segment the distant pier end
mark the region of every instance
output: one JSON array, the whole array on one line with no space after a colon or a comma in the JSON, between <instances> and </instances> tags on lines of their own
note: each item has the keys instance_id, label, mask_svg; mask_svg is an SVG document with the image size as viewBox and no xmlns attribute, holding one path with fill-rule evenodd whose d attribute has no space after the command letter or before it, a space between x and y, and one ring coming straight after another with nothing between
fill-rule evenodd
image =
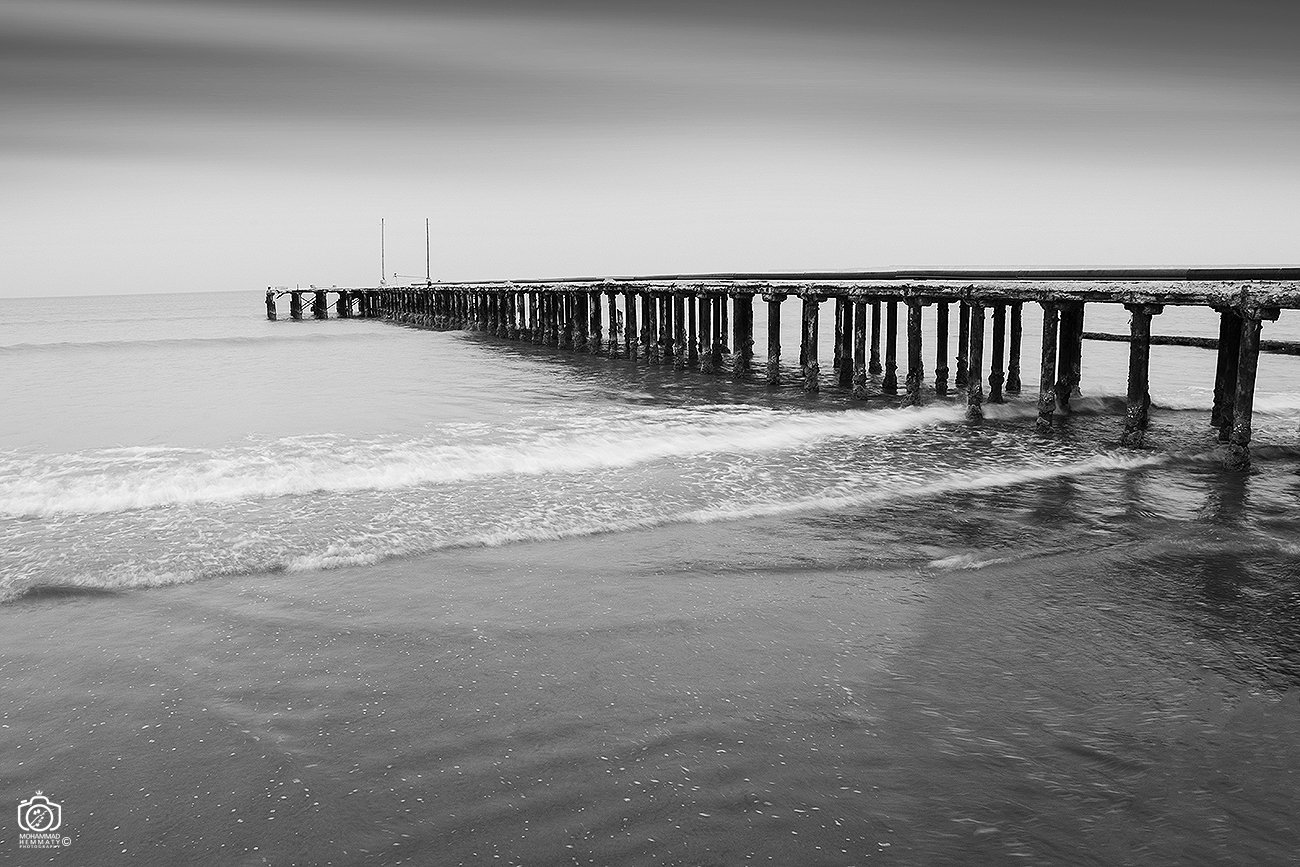
<instances>
[{"instance_id":1,"label":"distant pier end","mask_svg":"<svg viewBox=\"0 0 1300 867\"><path fill-rule=\"evenodd\" d=\"M1300 354L1300 344L1261 340L1263 324L1277 319L1282 309L1300 309L1300 268L1091 271L919 271L677 275L416 284L404 286L352 288L266 289L266 318L277 320L279 299L288 296L290 318L329 318L331 296L336 318L373 318L437 330L468 330L575 351L713 373L729 369L739 380L751 377L755 297L768 304L767 350L761 383L781 384L781 303L792 297L800 302L801 337L798 375L805 390L815 392L828 384L858 399L870 399L866 376L882 374L879 395L898 394L898 305L905 307L907 347L903 400L910 405L949 395L947 359L954 358L954 386L964 392L968 418L981 419L984 405L1020 392L1022 315L1025 303L1039 306L1043 317L1037 427L1050 432L1057 416L1067 415L1082 378L1083 339L1126 340L1130 347L1127 397L1121 444L1142 447L1149 415L1148 371L1151 345L1188 345L1212 349L1218 353L1211 418L1229 468L1248 468L1256 371L1260 351ZM1150 322L1168 306L1193 306L1214 309L1220 320L1219 339L1152 336ZM1131 316L1128 336L1084 331L1087 304L1122 304ZM818 360L821 301L832 301L833 370L824 384ZM933 388L925 388L923 321L928 314L936 317ZM985 319L992 319L989 370L984 371ZM959 310L956 347L949 345L951 307ZM883 366L881 351L882 317L885 335Z\"/></svg>"}]
</instances>

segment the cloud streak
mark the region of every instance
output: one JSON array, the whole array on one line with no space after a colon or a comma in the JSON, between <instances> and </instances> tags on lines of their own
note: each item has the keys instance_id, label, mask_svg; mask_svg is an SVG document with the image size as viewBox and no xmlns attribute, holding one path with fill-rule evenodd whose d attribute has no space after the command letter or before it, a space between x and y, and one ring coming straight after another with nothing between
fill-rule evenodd
<instances>
[{"instance_id":1,"label":"cloud streak","mask_svg":"<svg viewBox=\"0 0 1300 867\"><path fill-rule=\"evenodd\" d=\"M1284 187L1300 179L1300 62L1288 40L1294 15L1282 4L1113 3L947 2L594 2L559 0L542 12L523 2L191 2L13 0L0 9L0 82L8 119L0 130L0 174L22 219L2 227L32 251L74 210L114 225L102 242L122 264L142 222L180 206L172 198L181 178L197 231L245 247L256 239L200 215L235 212L243 200L279 223L299 218L286 203L316 202L323 243L337 248L355 227L322 209L416 217L436 202L458 213L447 233L494 230L497 243L460 237L470 276L552 271L653 270L957 262L1020 265L1169 263L1194 250L1220 264L1278 246ZM23 283L38 267L21 253L0 266L0 277ZM252 264L211 276L213 287L253 279ZM850 240L865 233L879 253L866 261ZM360 270L321 252L342 281ZM178 259L200 244L173 237ZM1252 200L1257 214L1245 229L1241 215ZM1115 240L1141 231L1150 244ZM1211 217L1187 211L1199 199Z\"/></svg>"}]
</instances>

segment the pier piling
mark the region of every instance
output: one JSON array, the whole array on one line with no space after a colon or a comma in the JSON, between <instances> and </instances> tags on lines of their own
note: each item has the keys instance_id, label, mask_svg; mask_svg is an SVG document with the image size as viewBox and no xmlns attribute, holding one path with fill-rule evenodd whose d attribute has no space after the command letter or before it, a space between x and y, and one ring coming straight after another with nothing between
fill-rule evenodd
<instances>
[{"instance_id":1,"label":"pier piling","mask_svg":"<svg viewBox=\"0 0 1300 867\"><path fill-rule=\"evenodd\" d=\"M992 352L990 365L988 403L1004 403L1003 397L1005 346L1006 304L994 304L992 320Z\"/></svg>"},{"instance_id":2,"label":"pier piling","mask_svg":"<svg viewBox=\"0 0 1300 867\"><path fill-rule=\"evenodd\" d=\"M852 396L857 399L864 399L868 398L866 343L867 339L866 302L859 299L853 302L853 367Z\"/></svg>"},{"instance_id":3,"label":"pier piling","mask_svg":"<svg viewBox=\"0 0 1300 867\"><path fill-rule=\"evenodd\" d=\"M1022 386L1020 374L1020 359L1022 336L1022 314L1023 302L1016 301L1010 304L1010 334L1009 361L1005 389L1007 393L1020 394L1022 390Z\"/></svg>"},{"instance_id":4,"label":"pier piling","mask_svg":"<svg viewBox=\"0 0 1300 867\"><path fill-rule=\"evenodd\" d=\"M949 349L949 311L950 301L939 301L937 305L935 371L935 396L944 397L948 395L948 385L949 369L947 365L947 356Z\"/></svg>"},{"instance_id":5,"label":"pier piling","mask_svg":"<svg viewBox=\"0 0 1300 867\"><path fill-rule=\"evenodd\" d=\"M1060 313L1058 305L1054 302L1042 302L1043 313L1042 348L1040 375L1040 392L1038 402L1038 416L1036 425L1039 430L1050 430L1056 407L1056 394L1055 390L1057 365L1059 318Z\"/></svg>"},{"instance_id":6,"label":"pier piling","mask_svg":"<svg viewBox=\"0 0 1300 867\"><path fill-rule=\"evenodd\" d=\"M908 335L906 385L906 405L919 405L921 401L921 390L923 377L922 310L923 302L919 299L913 298L907 300L908 316Z\"/></svg>"},{"instance_id":7,"label":"pier piling","mask_svg":"<svg viewBox=\"0 0 1300 867\"><path fill-rule=\"evenodd\" d=\"M1163 307L1159 305L1130 304L1126 306L1130 313L1130 343L1128 381L1126 397L1125 425L1120 444L1132 447L1142 447L1148 425L1150 400L1149 391L1149 367L1151 319L1163 311Z\"/></svg>"},{"instance_id":8,"label":"pier piling","mask_svg":"<svg viewBox=\"0 0 1300 867\"><path fill-rule=\"evenodd\" d=\"M956 364L954 383L957 388L964 388L968 383L968 357L970 310L967 302L963 301L959 303L959 316Z\"/></svg>"},{"instance_id":9,"label":"pier piling","mask_svg":"<svg viewBox=\"0 0 1300 867\"><path fill-rule=\"evenodd\" d=\"M969 304L970 315L969 324L969 353L967 387L967 418L973 420L983 419L983 384L982 375L984 332L984 307L979 301L974 301Z\"/></svg>"},{"instance_id":10,"label":"pier piling","mask_svg":"<svg viewBox=\"0 0 1300 867\"><path fill-rule=\"evenodd\" d=\"M886 304L886 326L884 376L882 383L882 392L891 395L898 394L897 381L897 312L898 302L890 300Z\"/></svg>"},{"instance_id":11,"label":"pier piling","mask_svg":"<svg viewBox=\"0 0 1300 867\"><path fill-rule=\"evenodd\" d=\"M780 339L781 305L787 296L777 293L767 293L762 296L768 305L767 327L768 325L767 344L766 383L771 386L779 386L780 378L780 364L781 344Z\"/></svg>"},{"instance_id":12,"label":"pier piling","mask_svg":"<svg viewBox=\"0 0 1300 867\"><path fill-rule=\"evenodd\" d=\"M870 338L871 346L868 373L874 376L882 373L881 354L881 300L873 298L870 303L871 313L871 331Z\"/></svg>"},{"instance_id":13,"label":"pier piling","mask_svg":"<svg viewBox=\"0 0 1300 867\"><path fill-rule=\"evenodd\" d=\"M819 392L818 331L818 323L820 299L817 295L805 294L802 299L802 332L801 351L803 379L803 387L805 392Z\"/></svg>"}]
</instances>

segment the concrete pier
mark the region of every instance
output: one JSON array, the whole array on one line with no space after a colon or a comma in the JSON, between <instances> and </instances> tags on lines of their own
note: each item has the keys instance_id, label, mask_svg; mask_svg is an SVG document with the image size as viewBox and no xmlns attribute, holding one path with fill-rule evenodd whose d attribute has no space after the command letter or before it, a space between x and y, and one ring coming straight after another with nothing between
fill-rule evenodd
<instances>
[{"instance_id":1,"label":"concrete pier","mask_svg":"<svg viewBox=\"0 0 1300 867\"><path fill-rule=\"evenodd\" d=\"M485 338L524 342L708 373L720 372L729 354L733 375L746 380L753 356L755 294L767 304L767 352L763 383L780 385L782 305L793 297L801 302L799 363L802 389L813 395L825 390L856 399L889 399L898 394L898 304L907 305L907 354L903 404L918 404L926 397L923 337L927 309L934 310L934 398L951 399L948 359L956 357L951 385L964 397L968 417L981 419L984 405L1014 398L1021 390L1021 355L1025 305L1041 311L1042 341L1036 425L1044 431L1065 423L1083 378L1083 340L1121 340L1129 342L1129 371L1120 443L1137 447L1146 443L1151 425L1150 369L1152 347L1166 345L1203 347L1217 352L1210 423L1224 447L1224 464L1239 469L1249 466L1255 381L1261 351L1300 355L1300 345L1262 339L1263 328L1285 309L1300 309L1300 269L1205 269L1129 271L914 271L838 273L677 275L305 289L269 286L264 297L266 320L279 321L278 299L289 296L289 319L303 320L309 294L311 318L376 318L417 328L471 331ZM1219 315L1218 338L1151 335L1152 318L1169 306L1210 308ZM1113 335L1083 331L1088 304L1122 305L1130 312L1130 333ZM823 299L834 304L833 377L822 383L819 362L819 312ZM950 344L951 307L958 307L956 353ZM990 353L985 357L985 310L992 307Z\"/></svg>"}]
</instances>

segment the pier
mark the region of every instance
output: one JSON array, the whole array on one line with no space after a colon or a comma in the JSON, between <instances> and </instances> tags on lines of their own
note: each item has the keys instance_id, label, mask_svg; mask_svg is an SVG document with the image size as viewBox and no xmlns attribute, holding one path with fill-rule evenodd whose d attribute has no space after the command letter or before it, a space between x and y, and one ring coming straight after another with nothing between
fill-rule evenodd
<instances>
[{"instance_id":1,"label":"pier","mask_svg":"<svg viewBox=\"0 0 1300 867\"><path fill-rule=\"evenodd\" d=\"M968 419L982 419L985 405L1021 392L1022 331L1027 309L1042 317L1036 428L1050 432L1058 415L1068 415L1082 377L1082 345L1086 338L1129 342L1128 385L1121 443L1134 448L1144 445L1150 406L1148 383L1151 346L1173 344L1214 349L1217 359L1210 423L1224 447L1225 465L1242 470L1249 466L1256 370L1261 351L1300 354L1298 344L1260 339L1265 323L1277 320L1282 309L1300 309L1300 268L1093 271L912 271L675 275L418 284L360 288L267 288L267 319L278 319L281 299L288 295L290 318L354 318L380 319L435 330L469 330L556 348L757 381L772 386L782 384L781 319L785 302L793 302L801 324L797 384L809 392L835 388L857 400L869 400L868 375L881 375L879 392L913 406L930 399L964 398ZM1171 305L1209 308L1219 315L1218 339L1152 336L1151 321ZM1130 334L1100 334L1084 330L1087 305L1120 304L1130 313ZM754 368L754 304L768 305L766 360L760 375ZM925 318L934 317L933 374L926 387ZM826 375L820 370L818 348L823 338L833 342L833 369ZM906 350L900 395L899 323L905 328ZM826 325L822 302L831 302Z\"/></svg>"}]
</instances>

